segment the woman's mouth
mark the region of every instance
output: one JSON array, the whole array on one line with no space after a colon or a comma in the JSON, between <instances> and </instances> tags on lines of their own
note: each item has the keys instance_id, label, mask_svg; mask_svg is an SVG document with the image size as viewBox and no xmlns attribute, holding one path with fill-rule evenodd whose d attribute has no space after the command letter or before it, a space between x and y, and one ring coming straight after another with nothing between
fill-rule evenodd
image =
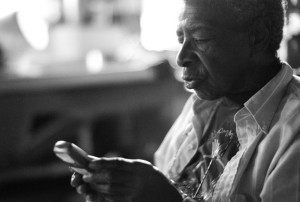
<instances>
[{"instance_id":1,"label":"woman's mouth","mask_svg":"<svg viewBox=\"0 0 300 202\"><path fill-rule=\"evenodd\" d=\"M185 81L185 87L189 89L195 89L198 85L200 81L198 80L193 80L189 81Z\"/></svg>"},{"instance_id":2,"label":"woman's mouth","mask_svg":"<svg viewBox=\"0 0 300 202\"><path fill-rule=\"evenodd\" d=\"M182 79L185 83L185 87L188 89L195 89L200 86L203 82L205 80L206 80L205 76L203 75L199 75L199 73L191 73L193 72L188 73L187 71L183 71L182 74Z\"/></svg>"},{"instance_id":3,"label":"woman's mouth","mask_svg":"<svg viewBox=\"0 0 300 202\"><path fill-rule=\"evenodd\" d=\"M181 78L183 79L185 83L185 87L189 89L196 89L200 84L201 86L201 84L204 80L204 78L190 78L185 77Z\"/></svg>"}]
</instances>

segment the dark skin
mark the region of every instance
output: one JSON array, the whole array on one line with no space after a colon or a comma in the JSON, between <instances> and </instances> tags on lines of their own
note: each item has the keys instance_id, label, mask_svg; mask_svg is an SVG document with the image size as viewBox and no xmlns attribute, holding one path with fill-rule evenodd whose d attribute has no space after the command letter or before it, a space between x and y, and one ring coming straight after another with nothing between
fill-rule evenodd
<instances>
[{"instance_id":1,"label":"dark skin","mask_svg":"<svg viewBox=\"0 0 300 202\"><path fill-rule=\"evenodd\" d=\"M120 158L101 158L96 160L93 157L93 161L90 163L89 167L91 171L90 175L81 176L80 174L74 173L71 180L71 185L76 187L78 193L85 196L86 201L93 202L104 202L108 201L117 202L150 202L154 201L171 202L181 201L182 199L180 195L174 187L170 183L165 176L148 162L141 160L136 160Z\"/></svg>"},{"instance_id":2,"label":"dark skin","mask_svg":"<svg viewBox=\"0 0 300 202\"><path fill-rule=\"evenodd\" d=\"M230 18L223 17L230 15L221 5L213 10L205 3L207 1L188 0L186 5L179 19L179 25L177 30L178 40L182 45L178 53L177 60L178 65L183 69L182 77L188 89L193 89L200 98L208 100L216 99L223 96L227 97L240 104L249 99L254 93L268 82L279 70L278 65L273 66L278 61L274 54L268 52L269 36L269 30L266 23L258 21L251 24L252 26L245 29L240 29L235 26Z\"/></svg>"},{"instance_id":3,"label":"dark skin","mask_svg":"<svg viewBox=\"0 0 300 202\"><path fill-rule=\"evenodd\" d=\"M268 82L280 70L280 64L274 53L268 51L269 37L269 30L267 24L263 22L255 22L250 29L244 30L238 28L226 17L226 11L222 5L213 11L203 0L187 0L182 11L177 32L178 39L182 46L178 53L177 62L183 71L182 75L186 87L194 91L201 99L212 100L225 96L241 106L246 101ZM91 171L89 175L82 176L78 174L73 175L71 182L72 186L76 187L78 193L84 195L87 201L97 202L108 201L136 202L141 201L148 202L178 202L183 200L177 191L169 182L167 178L148 162L137 160L132 160L120 158L115 159L99 158L93 160L89 166Z\"/></svg>"},{"instance_id":4,"label":"dark skin","mask_svg":"<svg viewBox=\"0 0 300 202\"><path fill-rule=\"evenodd\" d=\"M270 81L280 70L281 66L280 62L276 59L266 68L262 68L260 72L256 72L257 75L266 75L263 77L257 77L257 80L253 79L253 81L252 82L256 84L257 88L253 88L252 90L237 94L228 95L227 97L234 102L242 106L243 104L244 103L249 99L260 89Z\"/></svg>"}]
</instances>

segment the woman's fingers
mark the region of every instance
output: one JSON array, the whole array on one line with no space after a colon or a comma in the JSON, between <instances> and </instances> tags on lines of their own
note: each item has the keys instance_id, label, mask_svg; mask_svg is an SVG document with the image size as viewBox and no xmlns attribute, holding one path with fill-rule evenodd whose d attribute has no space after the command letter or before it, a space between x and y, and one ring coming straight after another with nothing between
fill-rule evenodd
<instances>
[{"instance_id":1,"label":"woman's fingers","mask_svg":"<svg viewBox=\"0 0 300 202\"><path fill-rule=\"evenodd\" d=\"M87 174L82 177L83 181L87 183L104 184L113 183L128 184L126 183L132 182L133 178L132 173L125 171L116 170L110 169L112 170L104 170L96 172L92 172Z\"/></svg>"},{"instance_id":2,"label":"woman's fingers","mask_svg":"<svg viewBox=\"0 0 300 202\"><path fill-rule=\"evenodd\" d=\"M103 170L117 169L123 171L132 171L140 165L152 165L148 162L143 160L136 159L138 160L126 159L117 157L115 158L101 158L93 160L89 165L89 168L97 172Z\"/></svg>"},{"instance_id":3,"label":"woman's fingers","mask_svg":"<svg viewBox=\"0 0 300 202\"><path fill-rule=\"evenodd\" d=\"M104 196L101 194L94 192L89 192L91 193L87 193L85 196L85 198L86 202L105 202L108 200L105 200Z\"/></svg>"},{"instance_id":4,"label":"woman's fingers","mask_svg":"<svg viewBox=\"0 0 300 202\"><path fill-rule=\"evenodd\" d=\"M76 187L82 184L83 182L82 175L75 172L74 172L71 178L71 182L70 183L72 187Z\"/></svg>"},{"instance_id":5,"label":"woman's fingers","mask_svg":"<svg viewBox=\"0 0 300 202\"><path fill-rule=\"evenodd\" d=\"M86 195L90 190L90 187L89 189L88 185L83 184L81 185L76 187L77 194L78 193L82 195Z\"/></svg>"},{"instance_id":6,"label":"woman's fingers","mask_svg":"<svg viewBox=\"0 0 300 202\"><path fill-rule=\"evenodd\" d=\"M123 196L135 194L133 193L137 192L137 187L136 187L129 185L117 184L113 183L115 184L102 184L92 185L93 190L98 191L96 192L102 193L108 195L119 195Z\"/></svg>"},{"instance_id":7,"label":"woman's fingers","mask_svg":"<svg viewBox=\"0 0 300 202\"><path fill-rule=\"evenodd\" d=\"M86 200L92 202L98 200L94 200L93 197L103 196L103 200L110 202L110 201L115 202L121 201L124 202L132 202L132 198L138 198L141 202L140 198L149 195L150 198L156 198L156 196L151 196L157 192L150 192L153 194L141 193L147 190L157 190L156 184L154 187L152 181L156 178L159 182L159 179L167 181L166 179L161 177L161 173L156 170L153 165L146 161L140 160L132 160L120 158L101 158L92 161L89 165L90 170L93 170L87 174L83 175L82 179L84 184L89 185L89 188L94 192L90 192L82 187L78 188L78 192L82 193L86 193Z\"/></svg>"},{"instance_id":8,"label":"woman's fingers","mask_svg":"<svg viewBox=\"0 0 300 202\"><path fill-rule=\"evenodd\" d=\"M95 160L90 163L89 166L90 169L96 171L96 172L104 170L118 169L121 170L130 170L131 166L129 160L126 160L122 158L100 158L102 159Z\"/></svg>"}]
</instances>

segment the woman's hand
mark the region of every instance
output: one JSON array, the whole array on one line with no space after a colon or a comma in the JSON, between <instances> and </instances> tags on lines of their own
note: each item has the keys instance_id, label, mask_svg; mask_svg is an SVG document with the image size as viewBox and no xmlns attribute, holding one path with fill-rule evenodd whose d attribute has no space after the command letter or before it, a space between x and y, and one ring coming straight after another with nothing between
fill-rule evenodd
<instances>
[{"instance_id":1,"label":"woman's hand","mask_svg":"<svg viewBox=\"0 0 300 202\"><path fill-rule=\"evenodd\" d=\"M79 194L84 196L86 201L89 202L97 201L98 202L105 202L105 200L102 194L101 193L97 193L96 191L92 189L90 184L85 183L82 179L82 175L78 173L74 172L71 179L71 186L75 187L77 191Z\"/></svg>"},{"instance_id":2,"label":"woman's hand","mask_svg":"<svg viewBox=\"0 0 300 202\"><path fill-rule=\"evenodd\" d=\"M114 202L164 202L181 202L182 198L175 188L169 183L168 179L151 164L149 162L141 160L132 160L121 158L101 158L92 161L88 167L94 172L91 172L86 175L81 176L77 174L73 175L71 182L72 186L76 187L78 193L85 195L87 201L94 202L107 202L105 201Z\"/></svg>"}]
</instances>

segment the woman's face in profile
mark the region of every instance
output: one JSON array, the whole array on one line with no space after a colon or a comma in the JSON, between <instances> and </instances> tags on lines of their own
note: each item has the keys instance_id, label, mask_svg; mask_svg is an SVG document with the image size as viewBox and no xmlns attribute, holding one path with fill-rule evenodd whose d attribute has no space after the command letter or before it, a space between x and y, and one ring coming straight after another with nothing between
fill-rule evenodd
<instances>
[{"instance_id":1,"label":"woman's face in profile","mask_svg":"<svg viewBox=\"0 0 300 202\"><path fill-rule=\"evenodd\" d=\"M177 32L178 40L181 46L177 56L177 62L183 69L182 77L185 82L186 88L195 90L199 97L209 100L216 99L220 97L241 92L246 88L243 84L247 74L251 69L249 66L251 57L249 43L249 37L247 33L232 28L235 27L226 15L227 11L225 7L221 5L214 9L208 5L205 0L186 0L179 19Z\"/></svg>"}]
</instances>

